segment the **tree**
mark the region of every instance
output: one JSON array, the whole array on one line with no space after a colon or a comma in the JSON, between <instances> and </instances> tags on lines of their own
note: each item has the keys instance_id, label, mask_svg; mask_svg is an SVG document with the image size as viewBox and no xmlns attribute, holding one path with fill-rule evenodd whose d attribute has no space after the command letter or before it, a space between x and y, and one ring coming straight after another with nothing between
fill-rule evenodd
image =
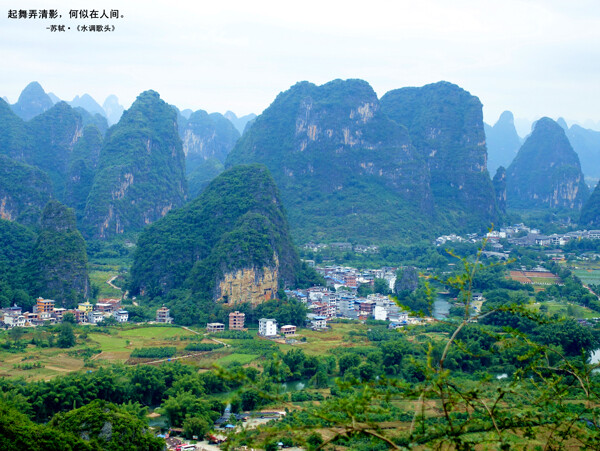
<instances>
[{"instance_id":1,"label":"tree","mask_svg":"<svg viewBox=\"0 0 600 451\"><path fill-rule=\"evenodd\" d=\"M314 376L310 379L310 383L313 387L318 389L327 388L328 386L328 379L327 374L324 368L319 368L319 369Z\"/></svg>"},{"instance_id":2,"label":"tree","mask_svg":"<svg viewBox=\"0 0 600 451\"><path fill-rule=\"evenodd\" d=\"M280 430L290 431L296 428L303 437L311 431L327 429L332 433L325 443L310 435L308 442L312 448L342 445L350 449L473 449L479 446L501 449L521 448L525 444L547 449L561 449L571 442L580 448L595 449L600 441L600 388L594 371L600 364L589 365L585 353L599 345L590 328L582 328L572 319L556 322L531 310L526 303L529 297L520 293L504 296L499 292L485 311L472 316L472 295L475 273L482 268L480 251L474 261L461 258L462 271L439 281L459 294L466 304L462 318L452 323L438 322L422 328L402 345L396 345L396 340L381 344L381 360L386 369L404 376L400 378L374 378L370 366L378 360L366 354L366 363L360 363L362 350L342 355L339 360L340 374L346 377L330 390L332 396L317 405L290 412ZM398 421L405 424L392 432L380 429L381 421ZM498 369L511 373L507 380L495 380ZM396 408L394 401L408 404L409 408ZM484 323L495 315L497 320L490 326ZM433 399L436 404L436 414L429 407ZM499 318L507 328L497 327ZM436 332L435 340L427 335ZM359 382L358 377L372 380ZM494 269L485 274L497 274Z\"/></svg>"},{"instance_id":3,"label":"tree","mask_svg":"<svg viewBox=\"0 0 600 451\"><path fill-rule=\"evenodd\" d=\"M390 290L388 281L384 279L379 278L375 278L374 283L374 287L373 289L374 293L384 294L385 295L390 293Z\"/></svg>"},{"instance_id":4,"label":"tree","mask_svg":"<svg viewBox=\"0 0 600 451\"><path fill-rule=\"evenodd\" d=\"M357 354L347 353L340 357L338 364L339 364L339 369L340 375L344 375L349 369L358 367L360 363L360 358Z\"/></svg>"},{"instance_id":5,"label":"tree","mask_svg":"<svg viewBox=\"0 0 600 451\"><path fill-rule=\"evenodd\" d=\"M60 330L57 342L58 347L63 348L68 348L73 347L76 343L75 337L72 324L69 322L63 322L60 327Z\"/></svg>"},{"instance_id":6,"label":"tree","mask_svg":"<svg viewBox=\"0 0 600 451\"><path fill-rule=\"evenodd\" d=\"M49 424L62 431L78 436L86 436L94 449L103 449L113 451L126 449L134 451L139 450L158 451L164 449L165 443L163 439L156 437L148 429L147 418L140 419L114 404L99 400L95 400L87 405L69 412L56 414Z\"/></svg>"},{"instance_id":7,"label":"tree","mask_svg":"<svg viewBox=\"0 0 600 451\"><path fill-rule=\"evenodd\" d=\"M9 336L15 343L20 340L20 339L25 333L25 329L21 327L14 327L9 330L8 334Z\"/></svg>"},{"instance_id":8,"label":"tree","mask_svg":"<svg viewBox=\"0 0 600 451\"><path fill-rule=\"evenodd\" d=\"M63 315L62 322L65 323L76 324L76 320L74 314L69 312L68 312Z\"/></svg>"},{"instance_id":9,"label":"tree","mask_svg":"<svg viewBox=\"0 0 600 451\"><path fill-rule=\"evenodd\" d=\"M183 422L184 437L191 439L196 436L201 440L210 430L210 425L206 419L202 417L187 417Z\"/></svg>"},{"instance_id":10,"label":"tree","mask_svg":"<svg viewBox=\"0 0 600 451\"><path fill-rule=\"evenodd\" d=\"M101 326L112 326L117 325L120 323L112 316L107 316L98 324Z\"/></svg>"}]
</instances>

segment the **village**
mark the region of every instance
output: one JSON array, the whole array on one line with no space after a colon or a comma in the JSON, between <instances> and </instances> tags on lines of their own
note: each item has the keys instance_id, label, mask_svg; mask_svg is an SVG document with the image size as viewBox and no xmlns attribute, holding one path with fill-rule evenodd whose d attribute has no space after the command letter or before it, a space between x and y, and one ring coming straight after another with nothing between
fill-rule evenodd
<instances>
[{"instance_id":1,"label":"village","mask_svg":"<svg viewBox=\"0 0 600 451\"><path fill-rule=\"evenodd\" d=\"M363 321L370 319L389 322L389 328L421 323L424 319L411 316L386 294L377 293L359 296L359 287L366 285L373 288L375 279L384 280L389 293L393 291L398 267L386 267L360 270L354 267L331 264L327 265L317 265L315 260L305 259L326 280L326 286L317 286L306 289L285 290L286 296L302 302L308 310L306 324L279 324L273 318L263 318L259 320L258 335L264 337L281 337L293 339L297 329L306 327L315 330L325 330L329 321L339 319ZM73 309L57 307L55 301L39 297L30 312L24 311L19 305L0 309L0 326L9 329L15 327L32 327L60 323L65 315L70 314L74 323L94 325L104 322L128 323L130 314L121 306L122 300L114 298L101 298L95 303L83 302ZM473 233L462 236L451 234L438 237L432 244L442 247L448 243L479 243L487 239L485 255L505 260L509 258L507 246L561 246L572 240L600 240L600 230L573 231L562 234L542 235L538 229L529 227L521 223L482 235ZM353 251L357 253L378 253L379 247L339 242L327 244L307 243L303 249L318 253L328 249L339 251ZM229 330L245 330L244 313L231 312L229 316ZM173 322L167 307L157 309L155 322L169 324ZM225 330L225 323L208 323L206 331L212 333ZM562 251L557 249L558 259ZM546 271L541 268L532 270Z\"/></svg>"}]
</instances>

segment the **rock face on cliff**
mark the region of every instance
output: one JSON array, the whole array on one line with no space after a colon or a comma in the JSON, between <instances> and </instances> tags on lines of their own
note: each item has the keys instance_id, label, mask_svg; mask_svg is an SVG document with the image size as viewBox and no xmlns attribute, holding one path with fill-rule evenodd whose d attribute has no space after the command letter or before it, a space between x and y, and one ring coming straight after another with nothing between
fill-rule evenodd
<instances>
[{"instance_id":1,"label":"rock face on cliff","mask_svg":"<svg viewBox=\"0 0 600 451\"><path fill-rule=\"evenodd\" d=\"M490 174L494 174L500 166L508 167L516 155L523 142L517 133L514 123L514 117L511 111L504 111L500 116L497 122L491 127L486 125L485 130L488 158L487 166Z\"/></svg>"},{"instance_id":2,"label":"rock face on cliff","mask_svg":"<svg viewBox=\"0 0 600 451\"><path fill-rule=\"evenodd\" d=\"M182 117L183 127L180 123L180 134L186 159L186 171L190 187L190 198L194 197L217 175L223 170L223 164L227 156L241 135L231 122L218 113L209 114L202 110L199 110L190 115L188 119Z\"/></svg>"},{"instance_id":3,"label":"rock face on cliff","mask_svg":"<svg viewBox=\"0 0 600 451\"><path fill-rule=\"evenodd\" d=\"M600 182L595 188L591 195L586 202L582 208L579 221L579 225L589 228L600 228Z\"/></svg>"},{"instance_id":4,"label":"rock face on cliff","mask_svg":"<svg viewBox=\"0 0 600 451\"><path fill-rule=\"evenodd\" d=\"M139 239L131 274L131 284L130 289L133 294L141 293L154 297L182 287L190 288L198 300L213 300L233 304L241 302L259 303L275 295L280 282L284 284L294 283L301 264L289 236L287 223L276 186L267 169L259 165L241 165L224 172L211 182L207 188L195 199L145 229Z\"/></svg>"},{"instance_id":5,"label":"rock face on cliff","mask_svg":"<svg viewBox=\"0 0 600 451\"><path fill-rule=\"evenodd\" d=\"M15 175L20 177L17 185L7 169L0 180L7 189L22 190L21 200L28 204L35 205L35 209L39 213L51 196L76 209L78 218L82 217L86 202L97 167L103 132L107 129L106 119L98 114L94 116L79 107L74 109L64 102L59 102L51 108L26 123L15 115L7 104L0 99L0 155L5 155L11 158L13 167L17 162L22 165L15 169ZM7 213L5 209L5 216L16 218L20 216L20 212ZM33 218L30 214L34 210L29 210L27 222ZM4 166L9 163L4 159Z\"/></svg>"},{"instance_id":6,"label":"rock face on cliff","mask_svg":"<svg viewBox=\"0 0 600 451\"><path fill-rule=\"evenodd\" d=\"M223 162L241 135L230 122L218 113L209 114L202 110L198 110L189 117L181 134L183 145L183 149L186 156L186 169L188 173L193 171L201 161L213 158Z\"/></svg>"},{"instance_id":7,"label":"rock face on cliff","mask_svg":"<svg viewBox=\"0 0 600 451\"><path fill-rule=\"evenodd\" d=\"M429 172L426 159L415 150L405 127L399 125L383 114L375 92L366 82L359 80L336 80L321 86L302 81L279 95L240 139L227 158L226 167L253 162L264 163L272 174L280 190L294 234L301 240L346 240L350 237L359 240L393 241L406 238L406 234L426 234L426 225L433 214Z\"/></svg>"},{"instance_id":8,"label":"rock face on cliff","mask_svg":"<svg viewBox=\"0 0 600 451\"><path fill-rule=\"evenodd\" d=\"M538 120L532 132L519 151L512 164L508 167L506 176L507 198L507 204L509 208L531 209L531 208L572 209L579 210L589 195L588 189L584 182L584 178L577 155L571 146L563 129L553 120L545 117Z\"/></svg>"},{"instance_id":9,"label":"rock face on cliff","mask_svg":"<svg viewBox=\"0 0 600 451\"><path fill-rule=\"evenodd\" d=\"M31 82L21 93L16 104L12 105L13 111L21 118L27 121L51 108L53 105L51 98L47 95L41 86L38 82Z\"/></svg>"},{"instance_id":10,"label":"rock face on cliff","mask_svg":"<svg viewBox=\"0 0 600 451\"><path fill-rule=\"evenodd\" d=\"M178 132L175 110L159 98L159 94L153 91L146 91L138 96L132 107L123 114L118 124L108 129L100 154L98 168L86 205L84 220L86 233L97 238L106 238L128 231L138 230L162 217L171 209L183 205L187 194L187 185L184 172L185 158Z\"/></svg>"},{"instance_id":11,"label":"rock face on cliff","mask_svg":"<svg viewBox=\"0 0 600 451\"><path fill-rule=\"evenodd\" d=\"M503 166L499 166L497 170L492 182L493 182L494 189L496 196L496 201L498 208L499 212L502 214L506 213L506 170Z\"/></svg>"},{"instance_id":12,"label":"rock face on cliff","mask_svg":"<svg viewBox=\"0 0 600 451\"><path fill-rule=\"evenodd\" d=\"M74 308L83 299L88 297L90 286L87 270L87 258L85 241L76 227L74 212L57 201L50 201L43 210L41 221L41 229L28 263L29 281L30 287L29 292L35 295L56 300L58 304L66 308Z\"/></svg>"},{"instance_id":13,"label":"rock face on cliff","mask_svg":"<svg viewBox=\"0 0 600 451\"><path fill-rule=\"evenodd\" d=\"M0 154L0 218L28 225L34 224L38 221L43 208L50 199L52 191L52 185L48 176L42 171L34 167L13 160Z\"/></svg>"},{"instance_id":14,"label":"rock face on cliff","mask_svg":"<svg viewBox=\"0 0 600 451\"><path fill-rule=\"evenodd\" d=\"M417 88L404 88L388 92L381 99L382 110L396 122L407 127L415 147L427 161L431 176L431 187L438 220L447 222L449 226L458 229L466 227L474 228L487 226L498 219L498 214L493 187L487 170L485 138L481 103L478 98L457 86L447 82L440 82Z\"/></svg>"}]
</instances>

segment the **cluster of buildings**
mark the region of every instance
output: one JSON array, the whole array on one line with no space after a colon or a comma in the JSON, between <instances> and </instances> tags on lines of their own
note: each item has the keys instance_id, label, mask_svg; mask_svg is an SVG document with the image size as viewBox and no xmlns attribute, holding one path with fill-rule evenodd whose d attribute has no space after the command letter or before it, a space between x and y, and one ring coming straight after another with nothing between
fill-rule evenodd
<instances>
[{"instance_id":1,"label":"cluster of buildings","mask_svg":"<svg viewBox=\"0 0 600 451\"><path fill-rule=\"evenodd\" d=\"M356 289L361 285L368 284L372 286L376 278L385 280L392 290L396 279L396 274L397 268L393 267L384 267L380 269L371 269L362 271L352 267L341 266L337 265L328 265L330 266L318 267L314 269L325 278L327 286L336 289L342 287L346 287L352 289Z\"/></svg>"},{"instance_id":2,"label":"cluster of buildings","mask_svg":"<svg viewBox=\"0 0 600 451\"><path fill-rule=\"evenodd\" d=\"M593 240L600 239L600 230L585 230L581 231L574 231L561 234L544 235L536 231L538 233L531 232L524 236L520 237L507 237L509 243L520 246L530 246L534 245L543 246L558 246L563 245L572 240L590 239Z\"/></svg>"},{"instance_id":3,"label":"cluster of buildings","mask_svg":"<svg viewBox=\"0 0 600 451\"><path fill-rule=\"evenodd\" d=\"M48 323L52 324L62 322L63 316L67 313L71 313L77 323L84 324L96 324L109 317L113 317L118 323L124 323L128 321L128 311L121 309L121 301L118 299L101 299L99 303L93 304L87 302L78 304L77 309L67 309L55 306L56 301L39 297L31 312L24 312L21 307L15 305L11 307L0 310L0 321L5 328L22 327L34 327L43 325Z\"/></svg>"},{"instance_id":4,"label":"cluster of buildings","mask_svg":"<svg viewBox=\"0 0 600 451\"><path fill-rule=\"evenodd\" d=\"M330 249L334 251L353 251L359 253L379 253L379 247L375 245L362 245L358 244L354 245L348 242L338 242L326 244L320 243L309 242L303 246L303 249L314 252L320 252L325 250Z\"/></svg>"},{"instance_id":5,"label":"cluster of buildings","mask_svg":"<svg viewBox=\"0 0 600 451\"><path fill-rule=\"evenodd\" d=\"M401 310L389 296L378 294L372 294L365 297L359 297L354 291L331 291L326 287L314 287L304 290L287 291L287 295L303 302L309 310L307 317L312 328L319 329L325 328L327 321L336 318L359 320L373 319L380 320L387 320L394 324L406 324L411 321L407 313Z\"/></svg>"},{"instance_id":6,"label":"cluster of buildings","mask_svg":"<svg viewBox=\"0 0 600 451\"><path fill-rule=\"evenodd\" d=\"M245 325L245 314L238 311L229 313L229 330L241 330L239 331L248 330L244 327ZM225 330L225 324L221 323L207 323L207 333L212 333L221 332Z\"/></svg>"},{"instance_id":7,"label":"cluster of buildings","mask_svg":"<svg viewBox=\"0 0 600 451\"><path fill-rule=\"evenodd\" d=\"M297 327L294 325L287 325L283 326L278 330L277 322L275 319L261 318L259 321L259 326L258 335L264 337L276 337L282 335L286 337L288 336L295 335ZM238 311L229 313L229 330L247 330L244 328L245 318L245 314ZM207 323L207 333L217 333L225 330L225 325L222 323Z\"/></svg>"},{"instance_id":8,"label":"cluster of buildings","mask_svg":"<svg viewBox=\"0 0 600 451\"><path fill-rule=\"evenodd\" d=\"M506 239L511 245L522 246L560 246L565 244L572 240L590 239L593 240L600 239L600 230L582 230L574 231L558 234L545 235L541 233L539 229L529 227L521 223L488 232L484 237L476 234L469 234L464 237L455 234L440 236L434 242L438 247L448 242L466 242L479 243L483 237L488 238L490 250L501 250L503 246L498 241Z\"/></svg>"},{"instance_id":9,"label":"cluster of buildings","mask_svg":"<svg viewBox=\"0 0 600 451\"><path fill-rule=\"evenodd\" d=\"M280 335L287 337L296 335L297 326L293 325L285 325L280 327L279 333L276 319L262 318L259 321L259 326L258 335L265 337L276 337Z\"/></svg>"}]
</instances>

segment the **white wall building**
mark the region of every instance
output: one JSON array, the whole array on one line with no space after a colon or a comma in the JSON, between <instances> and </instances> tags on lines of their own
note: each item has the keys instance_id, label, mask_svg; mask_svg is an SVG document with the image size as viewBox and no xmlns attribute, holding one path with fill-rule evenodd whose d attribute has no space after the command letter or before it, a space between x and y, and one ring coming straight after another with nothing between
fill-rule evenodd
<instances>
[{"instance_id":1,"label":"white wall building","mask_svg":"<svg viewBox=\"0 0 600 451\"><path fill-rule=\"evenodd\" d=\"M259 327L258 334L265 337L272 336L277 336L277 322L275 319L271 319L261 318L259 321Z\"/></svg>"},{"instance_id":2,"label":"white wall building","mask_svg":"<svg viewBox=\"0 0 600 451\"><path fill-rule=\"evenodd\" d=\"M119 310L115 312L113 312L113 316L118 322L123 323L127 322L128 320L128 312L124 310Z\"/></svg>"},{"instance_id":3,"label":"white wall building","mask_svg":"<svg viewBox=\"0 0 600 451\"><path fill-rule=\"evenodd\" d=\"M375 306L374 311L374 319L377 320L386 320L387 318L387 312L384 306Z\"/></svg>"}]
</instances>

